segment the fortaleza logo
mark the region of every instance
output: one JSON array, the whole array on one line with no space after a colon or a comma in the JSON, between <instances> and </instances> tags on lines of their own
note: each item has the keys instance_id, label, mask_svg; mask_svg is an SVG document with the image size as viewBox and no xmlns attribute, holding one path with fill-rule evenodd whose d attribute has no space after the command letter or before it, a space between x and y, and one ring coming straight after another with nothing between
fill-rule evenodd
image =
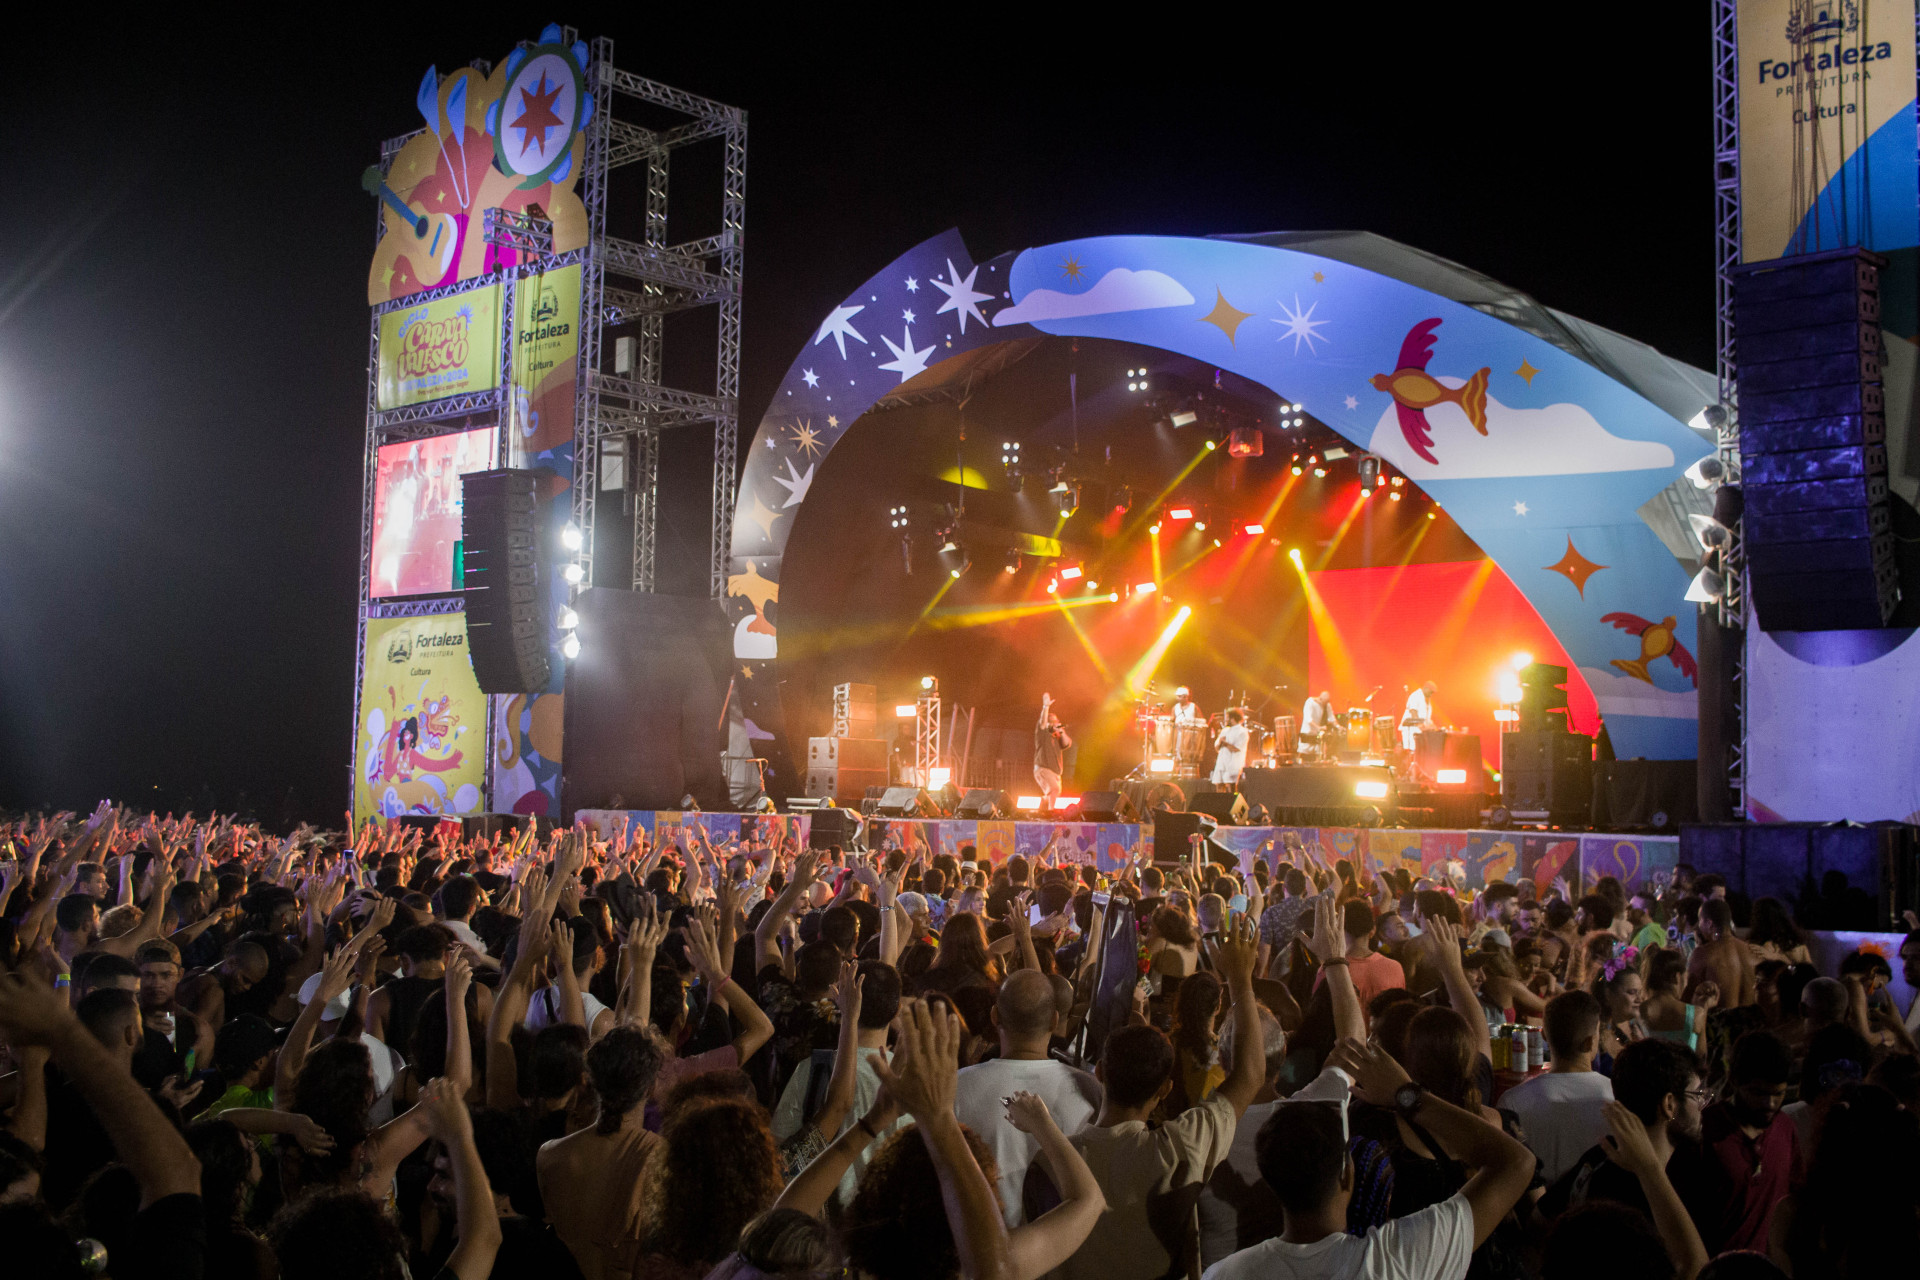
<instances>
[{"instance_id":1,"label":"fortaleza logo","mask_svg":"<svg viewBox=\"0 0 1920 1280\"><path fill-rule=\"evenodd\" d=\"M1817 4L1804 8L1797 2L1791 6L1784 35L1794 47L1794 56L1786 61L1762 58L1757 65L1758 82L1764 85L1773 80L1783 80L1802 72L1812 74L1858 66L1892 57L1892 45L1886 42L1848 47L1817 48L1856 33L1859 27L1858 0L1842 0L1837 4ZM1833 114L1832 110L1823 110L1822 115Z\"/></svg>"},{"instance_id":2,"label":"fortaleza logo","mask_svg":"<svg viewBox=\"0 0 1920 1280\"><path fill-rule=\"evenodd\" d=\"M535 342L564 337L571 333L572 325L568 322L557 320L560 310L556 296L552 291L543 289L538 296L532 311L533 327L519 331L519 342L523 345Z\"/></svg>"},{"instance_id":3,"label":"fortaleza logo","mask_svg":"<svg viewBox=\"0 0 1920 1280\"><path fill-rule=\"evenodd\" d=\"M427 378L466 366L468 358L473 315L470 307L463 307L442 320L431 319L425 307L409 317L403 326L399 371L403 379Z\"/></svg>"},{"instance_id":4,"label":"fortaleza logo","mask_svg":"<svg viewBox=\"0 0 1920 1280\"><path fill-rule=\"evenodd\" d=\"M387 660L391 663L404 663L410 660L416 651L426 651L464 647L465 632L441 632L415 636L405 632L399 632L391 639L387 653Z\"/></svg>"}]
</instances>

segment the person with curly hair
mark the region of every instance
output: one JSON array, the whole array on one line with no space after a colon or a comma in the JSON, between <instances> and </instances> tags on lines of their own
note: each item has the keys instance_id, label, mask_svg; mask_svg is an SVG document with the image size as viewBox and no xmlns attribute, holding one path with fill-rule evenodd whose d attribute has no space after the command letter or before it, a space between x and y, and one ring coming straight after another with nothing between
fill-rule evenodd
<instances>
[{"instance_id":1,"label":"person with curly hair","mask_svg":"<svg viewBox=\"0 0 1920 1280\"><path fill-rule=\"evenodd\" d=\"M763 1109L747 1099L707 1098L686 1105L673 1112L661 1132L662 1145L648 1166L635 1280L698 1280L737 1248L743 1228L772 1205L783 1187L782 1163Z\"/></svg>"}]
</instances>

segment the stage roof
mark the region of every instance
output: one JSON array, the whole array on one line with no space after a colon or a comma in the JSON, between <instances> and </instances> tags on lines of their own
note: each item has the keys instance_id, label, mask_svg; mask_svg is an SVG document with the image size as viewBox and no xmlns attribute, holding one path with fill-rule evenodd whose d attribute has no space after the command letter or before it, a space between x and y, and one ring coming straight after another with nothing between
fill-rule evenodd
<instances>
[{"instance_id":1,"label":"stage roof","mask_svg":"<svg viewBox=\"0 0 1920 1280\"><path fill-rule=\"evenodd\" d=\"M1210 237L1311 253L1381 274L1466 305L1522 329L1554 345L1622 383L1685 424L1718 398L1717 378L1713 374L1666 356L1647 344L1540 304L1532 297L1458 263L1367 231L1296 231Z\"/></svg>"}]
</instances>

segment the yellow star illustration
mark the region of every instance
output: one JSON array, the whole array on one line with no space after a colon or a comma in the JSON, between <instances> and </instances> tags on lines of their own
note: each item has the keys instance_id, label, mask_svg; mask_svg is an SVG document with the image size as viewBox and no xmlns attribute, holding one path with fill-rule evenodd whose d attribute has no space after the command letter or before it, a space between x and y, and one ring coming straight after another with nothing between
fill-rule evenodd
<instances>
[{"instance_id":1,"label":"yellow star illustration","mask_svg":"<svg viewBox=\"0 0 1920 1280\"><path fill-rule=\"evenodd\" d=\"M829 415L827 420L829 428L836 428L839 426L837 416Z\"/></svg>"},{"instance_id":2,"label":"yellow star illustration","mask_svg":"<svg viewBox=\"0 0 1920 1280\"><path fill-rule=\"evenodd\" d=\"M1584 583L1594 574L1608 567L1591 561L1578 552L1569 536L1566 551L1557 563L1543 567L1548 571L1562 574L1575 586L1579 595L1584 598Z\"/></svg>"},{"instance_id":3,"label":"yellow star illustration","mask_svg":"<svg viewBox=\"0 0 1920 1280\"><path fill-rule=\"evenodd\" d=\"M1242 322L1253 314L1237 309L1225 299L1223 293L1216 289L1217 304L1208 315L1200 318L1203 322L1215 325L1229 338L1230 343L1234 342L1236 330Z\"/></svg>"},{"instance_id":4,"label":"yellow star illustration","mask_svg":"<svg viewBox=\"0 0 1920 1280\"><path fill-rule=\"evenodd\" d=\"M1515 372L1516 376L1520 377L1530 385L1533 378L1540 371L1532 366L1524 358L1522 364Z\"/></svg>"},{"instance_id":5,"label":"yellow star illustration","mask_svg":"<svg viewBox=\"0 0 1920 1280\"><path fill-rule=\"evenodd\" d=\"M748 666L743 664L741 669L743 678L750 680L754 678L752 669Z\"/></svg>"},{"instance_id":6,"label":"yellow star illustration","mask_svg":"<svg viewBox=\"0 0 1920 1280\"><path fill-rule=\"evenodd\" d=\"M798 427L793 428L793 444L804 454L811 457L822 449L818 433L814 431L809 421L802 421Z\"/></svg>"},{"instance_id":7,"label":"yellow star illustration","mask_svg":"<svg viewBox=\"0 0 1920 1280\"><path fill-rule=\"evenodd\" d=\"M1062 268L1063 274L1066 278L1076 280L1080 279L1083 273L1083 269L1077 258L1069 256L1063 263Z\"/></svg>"},{"instance_id":8,"label":"yellow star illustration","mask_svg":"<svg viewBox=\"0 0 1920 1280\"><path fill-rule=\"evenodd\" d=\"M1317 271L1313 273L1312 278L1315 283L1323 283L1325 279L1324 272Z\"/></svg>"},{"instance_id":9,"label":"yellow star illustration","mask_svg":"<svg viewBox=\"0 0 1920 1280\"><path fill-rule=\"evenodd\" d=\"M391 284L393 278L395 273L393 266L389 265L383 272L382 280L383 284Z\"/></svg>"},{"instance_id":10,"label":"yellow star illustration","mask_svg":"<svg viewBox=\"0 0 1920 1280\"><path fill-rule=\"evenodd\" d=\"M436 200L442 202L446 200L448 193L444 188L436 193Z\"/></svg>"},{"instance_id":11,"label":"yellow star illustration","mask_svg":"<svg viewBox=\"0 0 1920 1280\"><path fill-rule=\"evenodd\" d=\"M749 515L749 520L763 529L763 537L770 541L772 533L772 524L782 513L767 507L756 492L753 496L753 509Z\"/></svg>"}]
</instances>

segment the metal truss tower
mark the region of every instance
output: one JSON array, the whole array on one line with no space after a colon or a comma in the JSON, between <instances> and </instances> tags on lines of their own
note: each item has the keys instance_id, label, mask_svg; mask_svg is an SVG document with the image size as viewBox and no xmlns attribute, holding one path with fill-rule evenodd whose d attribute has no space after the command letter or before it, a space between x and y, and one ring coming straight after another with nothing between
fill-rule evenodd
<instances>
[{"instance_id":1,"label":"metal truss tower","mask_svg":"<svg viewBox=\"0 0 1920 1280\"><path fill-rule=\"evenodd\" d=\"M379 448L385 444L477 428L498 428L495 465L508 465L512 419L512 328L516 289L521 278L577 263L583 268L571 516L582 534L580 583L652 592L655 586L660 432L687 427L710 427L714 432L709 590L717 600L726 588L737 477L747 128L746 112L618 69L611 39L591 41L585 81L597 107L583 130L586 146L579 190L587 213L588 241L584 247L555 255L550 220L495 208L486 211L483 233L488 243L521 252L520 265L379 304L371 310L367 374L359 597L363 619L457 612L459 597L370 602L373 518ZM484 286L490 279L501 284L500 384L497 388L383 411L378 406L379 325L382 314ZM671 244L667 225L671 157L688 146L716 141L724 148L719 194L720 228L703 237ZM711 391L671 388L662 380L667 315L710 307L718 309L715 374ZM603 454L619 455L636 498L629 573L614 581L622 556L596 575L594 532ZM642 239L616 239L608 230L609 186L614 169L644 162L647 176ZM631 367L609 373L605 356L606 330L630 328L636 339ZM675 119L663 128L647 128L620 118L617 107L634 102ZM355 721L366 661L364 623L357 642L353 696ZM386 140L379 155L383 172L417 131ZM469 65L485 76L492 64L478 60ZM375 239L386 225L375 206ZM579 35L568 27L561 42L572 45Z\"/></svg>"},{"instance_id":2,"label":"metal truss tower","mask_svg":"<svg viewBox=\"0 0 1920 1280\"><path fill-rule=\"evenodd\" d=\"M1716 451L1728 477L1738 477L1740 469L1733 271L1741 263L1741 192L1740 187L1738 21L1736 0L1714 0L1712 13L1714 129L1713 133L1716 374L1721 417L1716 426ZM1735 723L1726 763L1732 812L1745 817L1744 771L1746 748L1747 655L1744 642L1729 647L1725 657L1731 665L1730 693ZM1746 627L1745 569L1742 532L1737 521L1722 556L1723 595L1717 607L1715 622L1724 629Z\"/></svg>"}]
</instances>

